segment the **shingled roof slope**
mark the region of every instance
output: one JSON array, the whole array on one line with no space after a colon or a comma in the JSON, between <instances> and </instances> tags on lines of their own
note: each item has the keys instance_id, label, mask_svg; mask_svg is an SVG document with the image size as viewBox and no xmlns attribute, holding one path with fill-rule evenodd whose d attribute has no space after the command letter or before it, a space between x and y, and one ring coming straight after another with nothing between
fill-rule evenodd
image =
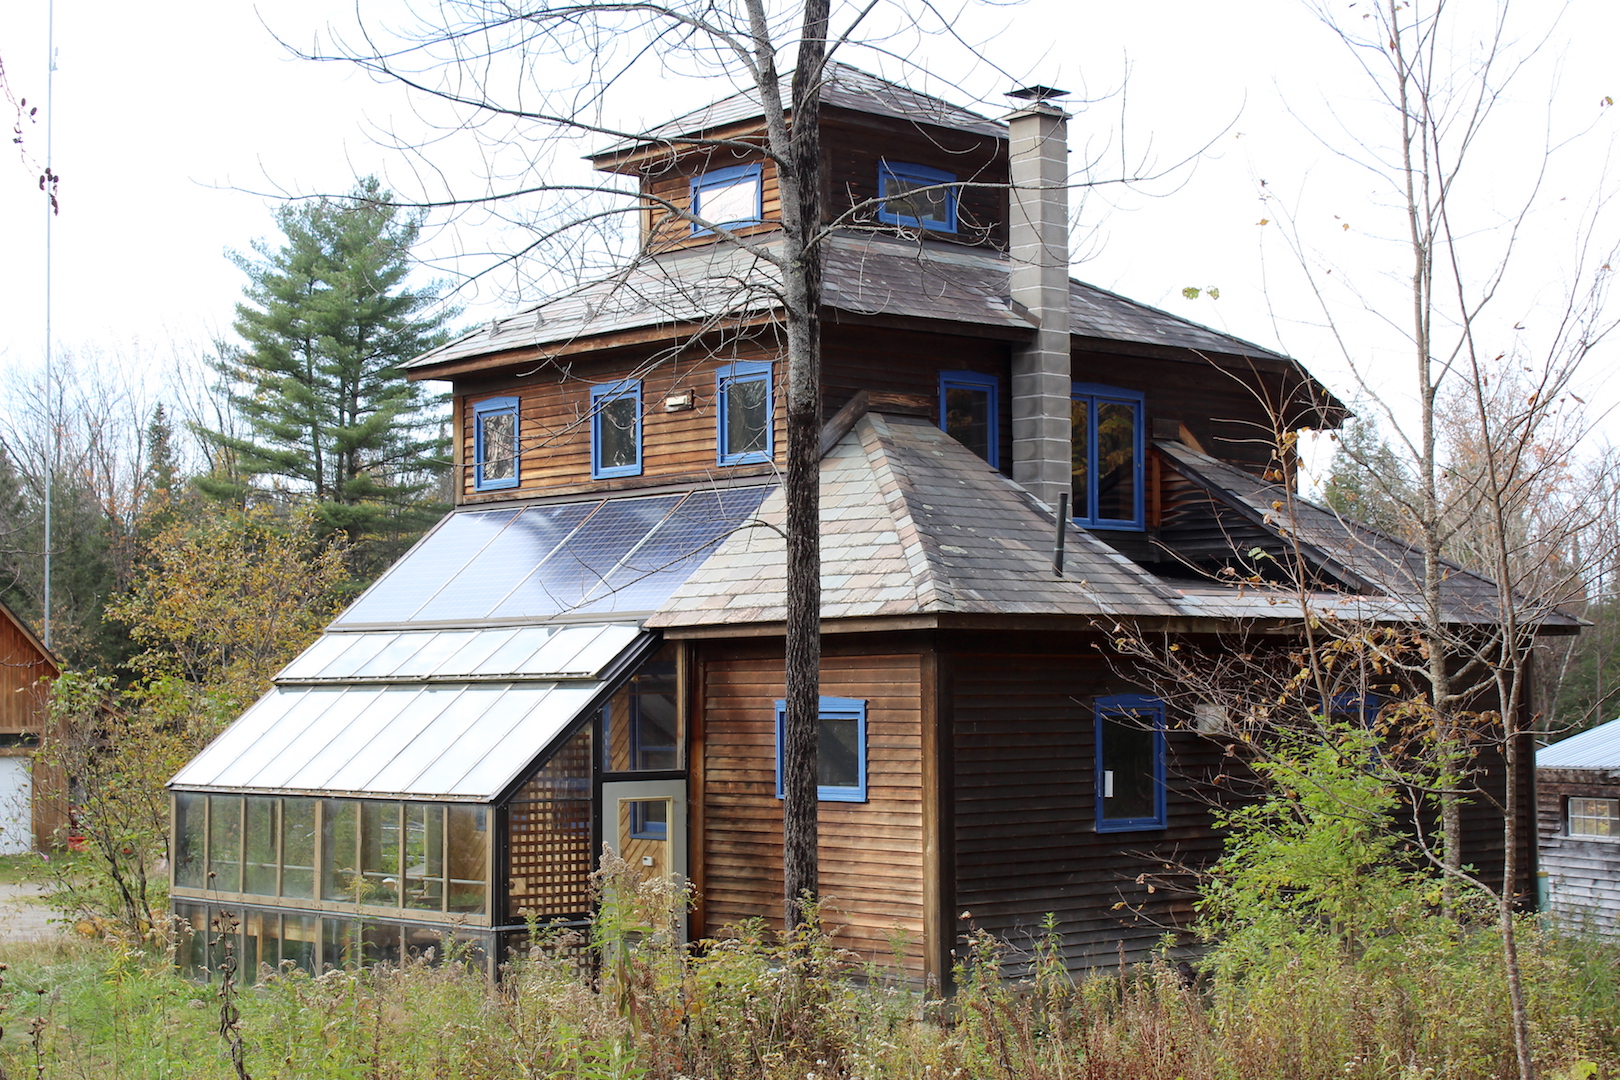
<instances>
[{"instance_id":1,"label":"shingled roof slope","mask_svg":"<svg viewBox=\"0 0 1620 1080\"><path fill-rule=\"evenodd\" d=\"M1065 575L1058 577L1051 566L1055 521L1051 511L924 418L867 413L834 447L822 461L822 615L826 619L938 614L1170 617L1183 613L1175 591L1079 528L1067 526ZM783 621L785 614L785 501L780 489L760 505L760 526L734 533L647 623L665 628Z\"/></svg>"},{"instance_id":2,"label":"shingled roof slope","mask_svg":"<svg viewBox=\"0 0 1620 1080\"><path fill-rule=\"evenodd\" d=\"M838 62L828 63L821 93L822 105L967 132L1005 140L1008 136L1005 125L934 97ZM664 123L636 137L620 140L587 156L594 161L618 155L642 145L681 138L690 138L764 116L758 89L750 86L715 102ZM784 107L790 106L791 71L782 76L779 84Z\"/></svg>"},{"instance_id":3,"label":"shingled roof slope","mask_svg":"<svg viewBox=\"0 0 1620 1080\"><path fill-rule=\"evenodd\" d=\"M1287 492L1280 486L1174 441L1160 441L1155 446L1170 459L1178 472L1244 510L1274 532L1296 536L1306 555L1339 577L1363 582L1392 602L1382 617L1397 617L1403 607L1409 619L1418 617L1424 569L1422 552L1415 546L1356 522L1345 519L1326 508ZM1449 562L1440 592L1446 620L1464 625L1499 622L1498 588L1491 580ZM1580 621L1556 609L1537 609L1527 602L1521 616L1532 619L1545 628L1576 628Z\"/></svg>"},{"instance_id":4,"label":"shingled roof slope","mask_svg":"<svg viewBox=\"0 0 1620 1080\"><path fill-rule=\"evenodd\" d=\"M402 365L408 369L426 369L444 363L521 348L558 348L580 339L655 326L684 327L767 316L776 309L780 274L772 262L724 242L641 261L617 273L499 319ZM1029 317L1011 304L1007 257L991 250L857 233L836 234L826 248L824 305L857 316L894 316L990 327L1015 339L1033 330ZM1258 358L1293 365L1286 356L1076 280L1071 282L1071 333L1080 337ZM776 240L754 239L767 253L778 250Z\"/></svg>"}]
</instances>

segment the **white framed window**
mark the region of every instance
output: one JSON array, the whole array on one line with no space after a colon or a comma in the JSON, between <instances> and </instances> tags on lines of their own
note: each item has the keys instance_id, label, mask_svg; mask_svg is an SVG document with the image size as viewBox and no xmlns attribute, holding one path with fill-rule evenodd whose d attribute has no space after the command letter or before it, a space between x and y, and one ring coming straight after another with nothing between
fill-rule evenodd
<instances>
[{"instance_id":1,"label":"white framed window","mask_svg":"<svg viewBox=\"0 0 1620 1080\"><path fill-rule=\"evenodd\" d=\"M691 180L691 213L717 227L733 227L759 224L762 220L762 170L758 163L715 169ZM712 231L693 222L691 229L693 235Z\"/></svg>"},{"instance_id":2,"label":"white framed window","mask_svg":"<svg viewBox=\"0 0 1620 1080\"><path fill-rule=\"evenodd\" d=\"M1620 839L1620 799L1585 797L1571 797L1567 801L1567 834L1572 837Z\"/></svg>"}]
</instances>

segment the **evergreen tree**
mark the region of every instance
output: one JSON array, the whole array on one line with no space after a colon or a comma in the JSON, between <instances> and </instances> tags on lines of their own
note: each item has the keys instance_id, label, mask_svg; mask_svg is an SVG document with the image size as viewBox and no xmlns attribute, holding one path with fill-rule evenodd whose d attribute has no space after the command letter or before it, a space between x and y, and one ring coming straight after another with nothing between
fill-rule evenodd
<instances>
[{"instance_id":1,"label":"evergreen tree","mask_svg":"<svg viewBox=\"0 0 1620 1080\"><path fill-rule=\"evenodd\" d=\"M275 216L285 238L279 246L256 242L257 261L237 254L233 259L249 278L233 327L244 344L221 358L219 368L232 386L230 400L245 422L245 436L204 429L201 436L235 456L243 474L263 482L261 489L312 500L320 528L373 542L373 562L388 558L390 548L429 525L445 508L423 497L434 489L432 471L446 468L446 447L425 393L402 377L400 363L443 342L449 311L430 312L435 296L407 287L411 250L418 237L421 220L397 207L375 178L367 178L345 199L322 199L285 205ZM215 477L198 479L198 486L212 496L241 503L253 490L251 484Z\"/></svg>"},{"instance_id":2,"label":"evergreen tree","mask_svg":"<svg viewBox=\"0 0 1620 1080\"><path fill-rule=\"evenodd\" d=\"M1412 504L1414 493L1409 471L1387 441L1370 409L1365 408L1339 433L1323 492L1323 501L1343 518L1360 522L1395 537L1405 537L1410 533L1412 518L1406 507Z\"/></svg>"}]
</instances>

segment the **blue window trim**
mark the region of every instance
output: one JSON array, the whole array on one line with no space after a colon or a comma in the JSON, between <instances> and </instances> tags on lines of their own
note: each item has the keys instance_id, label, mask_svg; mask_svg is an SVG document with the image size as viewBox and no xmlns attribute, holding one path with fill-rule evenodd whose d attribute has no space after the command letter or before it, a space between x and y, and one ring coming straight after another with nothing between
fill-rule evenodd
<instances>
[{"instance_id":1,"label":"blue window trim","mask_svg":"<svg viewBox=\"0 0 1620 1080\"><path fill-rule=\"evenodd\" d=\"M866 700L823 696L819 698L818 718L852 720L857 721L858 771L858 784L854 786L817 786L818 801L852 802L866 802L868 797L867 704ZM782 737L786 701L779 699L775 703L775 776L776 798L783 799L782 776Z\"/></svg>"},{"instance_id":2,"label":"blue window trim","mask_svg":"<svg viewBox=\"0 0 1620 1080\"><path fill-rule=\"evenodd\" d=\"M1336 694L1324 703L1324 711L1328 719L1336 717L1346 717L1365 727L1371 727L1376 720L1383 704L1383 696L1370 691L1359 693L1351 691Z\"/></svg>"},{"instance_id":3,"label":"blue window trim","mask_svg":"<svg viewBox=\"0 0 1620 1080\"><path fill-rule=\"evenodd\" d=\"M642 427L641 382L628 381L609 385L592 387L590 394L591 414L591 465L593 478L610 478L642 475ZM631 465L603 467L601 463L601 434L602 410L609 402L631 397L635 402L635 460Z\"/></svg>"},{"instance_id":4,"label":"blue window trim","mask_svg":"<svg viewBox=\"0 0 1620 1080\"><path fill-rule=\"evenodd\" d=\"M774 456L774 401L772 365L768 362L737 361L718 368L716 375L717 401L717 460L720 465L733 465L770 462ZM729 408L729 388L736 383L762 380L765 386L766 417L764 450L731 453L727 444L727 420Z\"/></svg>"},{"instance_id":5,"label":"blue window trim","mask_svg":"<svg viewBox=\"0 0 1620 1080\"><path fill-rule=\"evenodd\" d=\"M760 224L763 220L763 196L762 167L757 163L715 169L695 177L690 182L690 212L697 217L703 217L702 208L703 195L708 189L732 186L741 180L751 179L755 186L755 196L752 216L748 218L711 222L716 227L736 227ZM690 230L693 235L710 234L714 231L692 222Z\"/></svg>"},{"instance_id":6,"label":"blue window trim","mask_svg":"<svg viewBox=\"0 0 1620 1080\"><path fill-rule=\"evenodd\" d=\"M1071 507L1074 523L1091 529L1142 530L1145 522L1145 439L1144 435L1145 393L1099 384L1074 382L1071 389L1071 401L1086 402L1088 410L1087 427L1087 461L1092 464L1091 477L1096 478L1098 424L1097 415L1099 403L1126 404L1133 407L1135 416L1133 427L1134 483L1134 505L1132 519L1102 519L1097 516L1096 503L1098 493L1095 481L1088 485L1088 507Z\"/></svg>"},{"instance_id":7,"label":"blue window trim","mask_svg":"<svg viewBox=\"0 0 1620 1080\"><path fill-rule=\"evenodd\" d=\"M668 822L653 822L646 820L644 808L647 802L655 800L637 800L631 804L630 839L641 839L664 840L668 838Z\"/></svg>"},{"instance_id":8,"label":"blue window trim","mask_svg":"<svg viewBox=\"0 0 1620 1080\"><path fill-rule=\"evenodd\" d=\"M921 186L956 184L956 174L920 165L882 160L879 164L879 189L878 220L885 223L954 234L957 230L957 191L955 187L946 188L946 219L942 221L931 219L920 219L907 215L892 213L887 210L888 189L892 180L905 180Z\"/></svg>"},{"instance_id":9,"label":"blue window trim","mask_svg":"<svg viewBox=\"0 0 1620 1080\"><path fill-rule=\"evenodd\" d=\"M496 490L518 487L521 470L521 454L515 451L519 445L519 399L513 395L487 399L474 404L474 488L478 491ZM510 413L513 420L514 444L514 465L512 478L486 480L483 474L485 457L484 440L484 424L489 417Z\"/></svg>"},{"instance_id":10,"label":"blue window trim","mask_svg":"<svg viewBox=\"0 0 1620 1080\"><path fill-rule=\"evenodd\" d=\"M999 381L997 377L970 371L952 371L939 373L939 410L938 425L941 430L946 430L947 416L947 391L952 388L959 388L988 391L988 453L987 462L993 469L999 469Z\"/></svg>"},{"instance_id":11,"label":"blue window trim","mask_svg":"<svg viewBox=\"0 0 1620 1080\"><path fill-rule=\"evenodd\" d=\"M1125 695L1098 696L1094 701L1095 785L1095 827L1097 832L1119 832L1167 828L1165 709L1162 700L1144 695L1129 694ZM1153 817L1111 819L1105 818L1104 795L1104 716L1126 714L1142 719L1144 713L1152 713L1154 728L1154 768L1155 812Z\"/></svg>"}]
</instances>

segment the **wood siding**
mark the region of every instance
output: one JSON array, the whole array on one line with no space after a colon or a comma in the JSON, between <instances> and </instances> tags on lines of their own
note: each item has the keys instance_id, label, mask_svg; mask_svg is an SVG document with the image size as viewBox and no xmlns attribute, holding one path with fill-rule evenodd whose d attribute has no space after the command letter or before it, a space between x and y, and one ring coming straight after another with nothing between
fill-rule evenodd
<instances>
[{"instance_id":1,"label":"wood siding","mask_svg":"<svg viewBox=\"0 0 1620 1080\"><path fill-rule=\"evenodd\" d=\"M868 959L885 962L897 935L905 941L905 966L912 976L922 976L924 907L921 731L923 658L916 652L841 653L834 646L822 659L821 694L867 701L868 801L864 803L821 802L819 820L820 881L827 923L838 928L835 943ZM775 794L775 701L784 695L780 641L774 646L721 642L701 647L702 777L693 794L701 800L701 935L713 935L742 920L762 916L771 927L781 927L782 892L781 809Z\"/></svg>"},{"instance_id":2,"label":"wood siding","mask_svg":"<svg viewBox=\"0 0 1620 1080\"><path fill-rule=\"evenodd\" d=\"M31 815L34 844L38 850L50 850L65 843L65 830L68 823L67 780L61 769L49 765L37 754L37 744L49 741L47 706L49 684L59 673L55 664L28 632L24 631L9 610L0 609L0 735L9 745L0 748L0 755L30 757L32 805Z\"/></svg>"},{"instance_id":3,"label":"wood siding","mask_svg":"<svg viewBox=\"0 0 1620 1080\"><path fill-rule=\"evenodd\" d=\"M1570 797L1620 799L1620 772L1600 769L1541 769L1537 774L1541 867L1548 875L1549 910L1562 920L1610 934L1620 934L1620 837L1606 839L1568 836L1566 824L1567 802Z\"/></svg>"},{"instance_id":4,"label":"wood siding","mask_svg":"<svg viewBox=\"0 0 1620 1080\"><path fill-rule=\"evenodd\" d=\"M717 369L736 360L767 361L775 358L762 342L737 341L719 355L695 347L673 356L637 354L578 361L567 365L543 364L531 376L470 379L456 383L455 406L460 439L461 483L459 489L461 502L499 501L542 495L643 486L675 480L749 475L773 471L774 465L719 466L717 454ZM642 428L642 473L637 477L614 480L593 480L591 470L591 388L614 385L629 379L641 380ZM481 492L475 490L474 405L491 397L518 396L520 455L518 487ZM782 462L785 448L785 365L778 363L773 373L775 461ZM664 398L677 391L692 394L692 408L667 413Z\"/></svg>"},{"instance_id":5,"label":"wood siding","mask_svg":"<svg viewBox=\"0 0 1620 1080\"><path fill-rule=\"evenodd\" d=\"M721 147L689 152L642 174L642 191L650 196L642 216L642 234L645 250L654 253L714 243L713 234L693 234L691 223L670 212L666 204L672 204L690 213L692 183L697 178L712 171L747 164L759 164L761 168L762 225L729 230L740 237L780 228L781 214L780 194L776 166L761 153L745 154Z\"/></svg>"},{"instance_id":6,"label":"wood siding","mask_svg":"<svg viewBox=\"0 0 1620 1080\"><path fill-rule=\"evenodd\" d=\"M1097 694L1142 692L1121 683L1087 641L1076 638L1068 650L1014 654L957 650L951 657L954 714L955 908L955 946L960 954L969 930L981 928L1024 950L1040 935L1043 918L1054 914L1070 969L1089 967L1145 958L1168 926L1185 925L1191 914L1190 881L1172 867L1206 862L1219 848L1201 792L1221 766L1221 750L1209 740L1179 727L1173 715L1167 735L1167 828L1115 833L1095 831L1093 699Z\"/></svg>"}]
</instances>

